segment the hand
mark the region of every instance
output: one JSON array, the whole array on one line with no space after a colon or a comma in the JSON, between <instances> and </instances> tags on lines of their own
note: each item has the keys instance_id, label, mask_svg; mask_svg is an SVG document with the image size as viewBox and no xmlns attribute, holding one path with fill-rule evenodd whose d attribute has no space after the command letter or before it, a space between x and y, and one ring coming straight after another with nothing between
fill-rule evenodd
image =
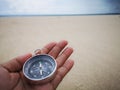
<instances>
[{"instance_id":1,"label":"hand","mask_svg":"<svg viewBox=\"0 0 120 90\"><path fill-rule=\"evenodd\" d=\"M60 83L64 77L70 70L72 67L74 63L73 60L68 59L71 54L72 54L73 50L71 47L69 47L65 48L67 44L67 41L61 41L58 43L52 42L48 44L43 48L42 48L40 52L37 52L43 54L48 54L52 56L56 59L57 64L58 68L57 66L57 71L56 75L53 80L50 81L44 84L34 85L36 84L30 84L25 78L23 74L22 69L23 65L27 59L29 59L32 55L30 53L22 56L20 56L11 60L8 62L4 64L1 64L0 67L0 90L55 90ZM62 50L62 54L61 52Z\"/></svg>"}]
</instances>

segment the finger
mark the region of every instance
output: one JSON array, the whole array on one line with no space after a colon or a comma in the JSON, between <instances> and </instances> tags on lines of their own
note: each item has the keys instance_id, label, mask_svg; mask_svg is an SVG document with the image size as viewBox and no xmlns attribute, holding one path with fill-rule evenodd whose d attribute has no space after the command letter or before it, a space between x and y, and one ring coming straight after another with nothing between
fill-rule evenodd
<instances>
[{"instance_id":1,"label":"finger","mask_svg":"<svg viewBox=\"0 0 120 90\"><path fill-rule=\"evenodd\" d=\"M27 59L29 59L32 55L33 54L30 53L20 56L17 57L4 64L1 65L8 70L10 72L16 72L21 70L23 66L23 65Z\"/></svg>"},{"instance_id":2,"label":"finger","mask_svg":"<svg viewBox=\"0 0 120 90\"><path fill-rule=\"evenodd\" d=\"M61 67L70 56L73 52L73 48L69 47L68 47L62 52L61 56L60 54L59 56L56 60L57 62L58 68Z\"/></svg>"},{"instance_id":3,"label":"finger","mask_svg":"<svg viewBox=\"0 0 120 90\"><path fill-rule=\"evenodd\" d=\"M62 50L63 48L64 50L64 48L68 43L68 42L64 40L62 41L61 41L55 45L53 49L48 53L55 58L57 57Z\"/></svg>"},{"instance_id":4,"label":"finger","mask_svg":"<svg viewBox=\"0 0 120 90\"><path fill-rule=\"evenodd\" d=\"M57 43L56 42L52 42L46 45L41 49L41 53L44 54L45 54L49 53L52 49Z\"/></svg>"},{"instance_id":5,"label":"finger","mask_svg":"<svg viewBox=\"0 0 120 90\"><path fill-rule=\"evenodd\" d=\"M58 88L57 87L67 73L70 71L74 64L74 61L72 60L67 60L63 66L59 69L54 80L53 79L52 83L54 87L54 88Z\"/></svg>"}]
</instances>

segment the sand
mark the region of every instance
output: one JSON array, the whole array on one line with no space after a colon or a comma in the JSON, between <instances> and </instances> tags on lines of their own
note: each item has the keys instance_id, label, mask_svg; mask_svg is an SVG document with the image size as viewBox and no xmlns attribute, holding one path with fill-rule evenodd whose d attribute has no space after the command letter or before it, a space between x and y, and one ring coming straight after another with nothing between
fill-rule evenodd
<instances>
[{"instance_id":1,"label":"sand","mask_svg":"<svg viewBox=\"0 0 120 90\"><path fill-rule=\"evenodd\" d=\"M69 41L69 46L70 46L74 48L74 52L70 58L72 58L75 62L75 64L73 68L70 72L64 79L57 89L58 90L120 90L120 15L105 15L99 16L52 16L30 17L0 17L0 63L3 63L19 55L21 55L28 52L32 52L33 53L35 49L41 48L46 44L52 41L56 41L57 42L64 39Z\"/></svg>"}]
</instances>

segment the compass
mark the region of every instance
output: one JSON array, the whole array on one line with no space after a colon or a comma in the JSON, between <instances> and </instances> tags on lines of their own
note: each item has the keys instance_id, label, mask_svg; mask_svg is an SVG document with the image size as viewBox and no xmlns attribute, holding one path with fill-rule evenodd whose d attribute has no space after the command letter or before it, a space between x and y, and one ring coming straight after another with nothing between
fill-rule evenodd
<instances>
[{"instance_id":1,"label":"compass","mask_svg":"<svg viewBox=\"0 0 120 90\"><path fill-rule=\"evenodd\" d=\"M32 57L25 62L23 66L23 73L26 78L32 81L39 82L44 82L50 80L51 80L55 73L56 72L57 64L54 58L51 56L47 54L38 54L40 55L36 55Z\"/></svg>"}]
</instances>

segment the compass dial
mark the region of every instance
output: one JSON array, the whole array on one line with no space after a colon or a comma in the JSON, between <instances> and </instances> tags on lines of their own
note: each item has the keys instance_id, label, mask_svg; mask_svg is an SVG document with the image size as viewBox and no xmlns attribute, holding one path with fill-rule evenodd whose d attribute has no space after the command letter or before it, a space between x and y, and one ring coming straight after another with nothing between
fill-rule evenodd
<instances>
[{"instance_id":1,"label":"compass dial","mask_svg":"<svg viewBox=\"0 0 120 90\"><path fill-rule=\"evenodd\" d=\"M54 58L49 55L45 54L41 55L37 55L33 57L26 61L23 67L23 72L25 76L29 79L34 80L41 80L45 79L49 77L53 74L54 74L54 73L56 69L56 61L53 59Z\"/></svg>"}]
</instances>

